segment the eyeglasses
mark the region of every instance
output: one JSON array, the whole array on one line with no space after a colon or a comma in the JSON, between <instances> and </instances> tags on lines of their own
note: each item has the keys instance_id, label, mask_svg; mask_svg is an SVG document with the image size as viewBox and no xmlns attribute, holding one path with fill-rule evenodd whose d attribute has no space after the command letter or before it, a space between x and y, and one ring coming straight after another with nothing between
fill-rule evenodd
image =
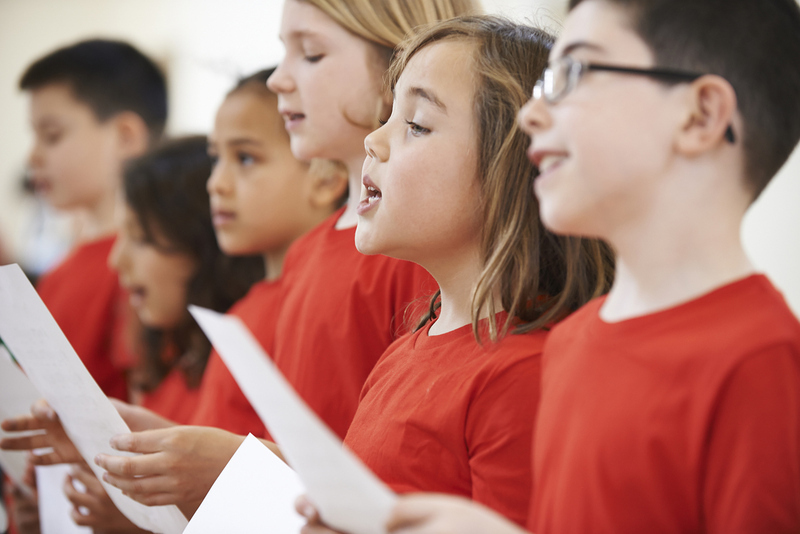
<instances>
[{"instance_id":1,"label":"eyeglasses","mask_svg":"<svg viewBox=\"0 0 800 534\"><path fill-rule=\"evenodd\" d=\"M644 69L583 62L578 61L566 55L555 62L551 62L545 70L542 77L536 84L533 91L533 98L537 100L543 98L548 103L555 103L566 97L577 85L584 74L590 71L602 71L645 76L673 83L691 82L705 75L697 73L679 70L659 68ZM726 140L731 143L735 143L735 136L731 125L729 125L725 133Z\"/></svg>"}]
</instances>

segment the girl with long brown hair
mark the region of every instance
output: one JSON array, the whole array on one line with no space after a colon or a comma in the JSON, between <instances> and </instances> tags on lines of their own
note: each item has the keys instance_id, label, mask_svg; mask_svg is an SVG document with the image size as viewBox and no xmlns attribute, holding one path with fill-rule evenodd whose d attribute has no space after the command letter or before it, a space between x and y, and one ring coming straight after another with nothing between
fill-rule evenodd
<instances>
[{"instance_id":1,"label":"girl with long brown hair","mask_svg":"<svg viewBox=\"0 0 800 534\"><path fill-rule=\"evenodd\" d=\"M516 123L516 115L545 67L553 37L542 31L492 17L469 17L440 23L404 43L388 74L395 99L392 113L385 125L368 136L356 244L363 253L388 255L418 263L434 276L440 288L418 330L400 339L384 354L367 381L345 444L397 492L431 491L464 496L482 503L521 525L526 521L532 483L530 462L532 436L538 401L541 351L550 326L608 288L612 271L609 250L599 242L556 236L542 227L532 189L537 173L525 156L527 138Z\"/></svg>"}]
</instances>

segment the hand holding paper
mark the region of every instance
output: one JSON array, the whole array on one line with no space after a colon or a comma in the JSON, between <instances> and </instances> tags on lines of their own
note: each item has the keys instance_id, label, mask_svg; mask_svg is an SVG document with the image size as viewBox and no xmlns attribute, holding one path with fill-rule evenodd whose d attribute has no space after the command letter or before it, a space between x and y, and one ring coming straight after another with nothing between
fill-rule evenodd
<instances>
[{"instance_id":1,"label":"hand holding paper","mask_svg":"<svg viewBox=\"0 0 800 534\"><path fill-rule=\"evenodd\" d=\"M41 466L68 463L80 463L84 461L79 452L66 433L57 416L44 399L39 399L33 405L30 411L31 415L22 415L2 422L2 430L20 434L8 434L0 443L0 448L5 450L28 451L39 449L51 448L52 452L32 455L31 462L35 465ZM36 431L37 429L44 432L31 434L25 431Z\"/></svg>"},{"instance_id":2,"label":"hand holding paper","mask_svg":"<svg viewBox=\"0 0 800 534\"><path fill-rule=\"evenodd\" d=\"M260 345L237 317L224 315L190 305L190 311L213 344L250 402L264 422L287 460L301 478L311 499L320 511L322 519L332 527L354 534L377 534L383 532L397 497L352 454L297 395L264 352Z\"/></svg>"},{"instance_id":3,"label":"hand holding paper","mask_svg":"<svg viewBox=\"0 0 800 534\"><path fill-rule=\"evenodd\" d=\"M101 454L96 458L96 464L107 471L104 480L123 491L136 501L149 505L179 504L184 512L190 515L197 507L242 442L244 438L223 430L209 427L175 426L169 428L152 430L116 436L112 440L112 446L119 451L142 453L138 456L128 456Z\"/></svg>"},{"instance_id":4,"label":"hand holding paper","mask_svg":"<svg viewBox=\"0 0 800 534\"><path fill-rule=\"evenodd\" d=\"M63 427L83 458L88 461L99 476L103 472L90 462L99 452L112 453L109 443L110 436L129 432L128 427L94 381L25 276L16 264L0 267L0 336L18 361L29 379L59 416ZM150 531L172 534L181 533L187 521L176 507L148 508L126 497L116 488L109 485L106 489L117 507L137 525Z\"/></svg>"}]
</instances>

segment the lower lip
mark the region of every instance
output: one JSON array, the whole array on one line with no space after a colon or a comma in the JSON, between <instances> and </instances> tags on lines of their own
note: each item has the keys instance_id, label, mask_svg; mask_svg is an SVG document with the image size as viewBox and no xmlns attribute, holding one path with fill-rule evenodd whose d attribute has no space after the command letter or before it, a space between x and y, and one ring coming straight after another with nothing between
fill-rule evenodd
<instances>
[{"instance_id":1,"label":"lower lip","mask_svg":"<svg viewBox=\"0 0 800 534\"><path fill-rule=\"evenodd\" d=\"M557 170L563 165L564 161L562 160L557 163L552 165L548 168L546 172L540 172L536 179L537 182L546 180Z\"/></svg>"},{"instance_id":2,"label":"lower lip","mask_svg":"<svg viewBox=\"0 0 800 534\"><path fill-rule=\"evenodd\" d=\"M235 219L235 215L231 214L214 214L212 220L214 228L225 226L231 224Z\"/></svg>"},{"instance_id":3,"label":"lower lip","mask_svg":"<svg viewBox=\"0 0 800 534\"><path fill-rule=\"evenodd\" d=\"M376 207L380 203L381 197L371 201L369 196L361 201L358 205L356 209L357 215L361 216L367 213Z\"/></svg>"},{"instance_id":4,"label":"lower lip","mask_svg":"<svg viewBox=\"0 0 800 534\"><path fill-rule=\"evenodd\" d=\"M143 291L138 291L134 292L131 292L129 296L129 301L131 306L136 309L140 308L144 305L145 296Z\"/></svg>"},{"instance_id":5,"label":"lower lip","mask_svg":"<svg viewBox=\"0 0 800 534\"><path fill-rule=\"evenodd\" d=\"M297 129L305 118L306 117L298 117L300 118L288 119L285 120L285 129L288 131L292 131Z\"/></svg>"}]
</instances>

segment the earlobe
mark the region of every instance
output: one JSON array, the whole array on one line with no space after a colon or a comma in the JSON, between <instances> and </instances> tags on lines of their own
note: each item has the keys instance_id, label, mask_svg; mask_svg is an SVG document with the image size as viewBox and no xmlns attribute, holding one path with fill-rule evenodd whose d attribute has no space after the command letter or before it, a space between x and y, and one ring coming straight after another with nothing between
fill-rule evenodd
<instances>
[{"instance_id":1,"label":"earlobe","mask_svg":"<svg viewBox=\"0 0 800 534\"><path fill-rule=\"evenodd\" d=\"M736 115L737 101L734 89L726 79L713 75L706 75L693 82L689 90L688 99L689 108L678 136L677 143L678 150L686 155L693 156L699 155L719 146L730 144L727 133L733 122Z\"/></svg>"}]
</instances>

